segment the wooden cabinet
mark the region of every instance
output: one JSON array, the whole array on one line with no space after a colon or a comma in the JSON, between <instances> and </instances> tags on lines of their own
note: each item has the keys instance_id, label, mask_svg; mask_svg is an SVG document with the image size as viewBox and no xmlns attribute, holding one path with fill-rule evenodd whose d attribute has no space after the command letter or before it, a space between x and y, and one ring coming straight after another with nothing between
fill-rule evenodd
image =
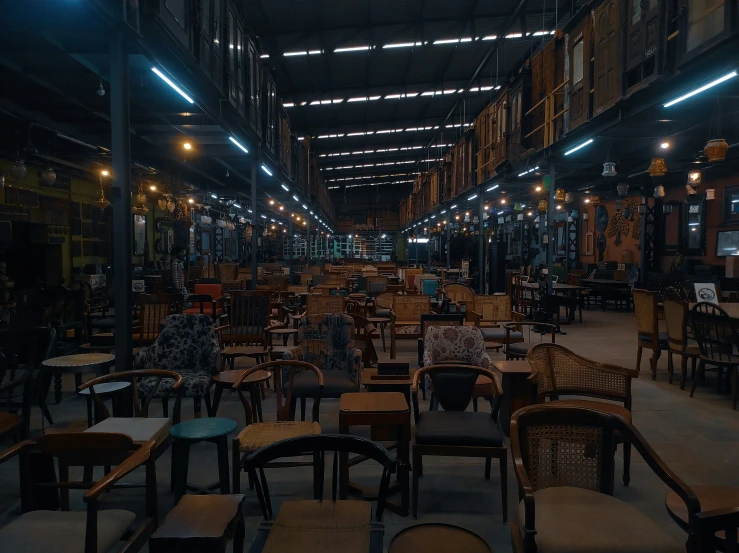
<instances>
[{"instance_id":1,"label":"wooden cabinet","mask_svg":"<svg viewBox=\"0 0 739 553\"><path fill-rule=\"evenodd\" d=\"M194 22L195 15L194 6L194 0L153 0L145 4L145 9L148 15L153 16L157 24L166 31L168 35L174 39L190 56L194 56L197 49L194 40L193 32L195 27Z\"/></svg>"},{"instance_id":2,"label":"wooden cabinet","mask_svg":"<svg viewBox=\"0 0 739 553\"><path fill-rule=\"evenodd\" d=\"M622 79L623 70L620 56L621 50L621 18L621 0L606 0L594 9L594 107L593 115L597 115L611 107L621 99Z\"/></svg>"},{"instance_id":3,"label":"wooden cabinet","mask_svg":"<svg viewBox=\"0 0 739 553\"><path fill-rule=\"evenodd\" d=\"M739 12L739 0L679 0L682 17L680 28L681 37L681 62L688 62L734 35L737 31Z\"/></svg>"},{"instance_id":4,"label":"wooden cabinet","mask_svg":"<svg viewBox=\"0 0 739 553\"><path fill-rule=\"evenodd\" d=\"M529 118L526 114L530 107L531 89L531 80L529 72L524 71L513 79L509 87L509 122L507 159L514 163L527 151L528 147L526 136L530 127L529 122Z\"/></svg>"},{"instance_id":5,"label":"wooden cabinet","mask_svg":"<svg viewBox=\"0 0 739 553\"><path fill-rule=\"evenodd\" d=\"M662 73L665 38L664 3L657 0L626 0L626 20L625 69L626 89L628 93L632 92L646 85Z\"/></svg>"},{"instance_id":6,"label":"wooden cabinet","mask_svg":"<svg viewBox=\"0 0 739 553\"><path fill-rule=\"evenodd\" d=\"M476 119L475 124L475 137L477 145L477 182L484 182L494 174L493 159L493 136L494 132L495 108L494 104L486 106Z\"/></svg>"}]
</instances>

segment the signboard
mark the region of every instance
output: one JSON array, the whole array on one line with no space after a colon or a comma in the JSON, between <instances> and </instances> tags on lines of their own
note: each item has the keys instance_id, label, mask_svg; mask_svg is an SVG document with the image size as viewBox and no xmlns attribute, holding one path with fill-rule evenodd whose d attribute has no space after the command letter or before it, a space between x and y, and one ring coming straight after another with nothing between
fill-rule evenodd
<instances>
[{"instance_id":1,"label":"signboard","mask_svg":"<svg viewBox=\"0 0 739 553\"><path fill-rule=\"evenodd\" d=\"M714 283L694 283L696 298L698 302L705 302L712 303L718 306L719 302L719 298L718 298Z\"/></svg>"}]
</instances>

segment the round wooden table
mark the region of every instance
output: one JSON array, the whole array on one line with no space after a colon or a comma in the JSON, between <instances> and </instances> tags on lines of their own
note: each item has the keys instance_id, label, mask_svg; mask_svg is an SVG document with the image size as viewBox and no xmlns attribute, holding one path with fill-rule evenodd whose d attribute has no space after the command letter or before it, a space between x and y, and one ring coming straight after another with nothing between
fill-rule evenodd
<instances>
[{"instance_id":1,"label":"round wooden table","mask_svg":"<svg viewBox=\"0 0 739 553\"><path fill-rule=\"evenodd\" d=\"M57 372L70 373L95 372L107 371L115 362L115 356L110 354L100 353L88 353L86 354L76 354L47 359L42 362L43 366Z\"/></svg>"},{"instance_id":2,"label":"round wooden table","mask_svg":"<svg viewBox=\"0 0 739 553\"><path fill-rule=\"evenodd\" d=\"M269 350L260 346L227 346L221 350L221 357L230 363L232 371L234 367L234 361L236 357L252 357L259 363L265 362L266 358L269 354Z\"/></svg>"},{"instance_id":3,"label":"round wooden table","mask_svg":"<svg viewBox=\"0 0 739 553\"><path fill-rule=\"evenodd\" d=\"M691 486L691 488L699 500L702 512L732 508L739 508L739 487L723 486ZM670 492L665 499L665 505L668 513L683 530L688 531L688 512L685 504L681 498L674 492ZM724 532L718 532L715 537L723 547Z\"/></svg>"},{"instance_id":4,"label":"round wooden table","mask_svg":"<svg viewBox=\"0 0 739 553\"><path fill-rule=\"evenodd\" d=\"M110 397L113 401L113 416L116 416L120 410L119 402L122 391L131 387L131 382L127 381L115 381L113 382L106 382L92 386L97 396L102 400ZM87 404L88 428L101 421L103 417L97 406L93 404L92 396L90 387L78 391L78 395L85 397ZM95 412L93 417L93 407Z\"/></svg>"},{"instance_id":5,"label":"round wooden table","mask_svg":"<svg viewBox=\"0 0 739 553\"><path fill-rule=\"evenodd\" d=\"M242 383L242 388L248 390L250 394L253 422L263 422L261 403L260 384L266 381L272 377L272 373L267 370L258 370L249 375ZM224 371L212 377L212 382L215 388L212 406L212 414L216 415L222 395L224 389L231 389L240 376L249 369L242 370L236 370Z\"/></svg>"},{"instance_id":6,"label":"round wooden table","mask_svg":"<svg viewBox=\"0 0 739 553\"><path fill-rule=\"evenodd\" d=\"M270 340L269 345L271 350L273 336L281 336L283 340L283 346L287 346L288 339L291 335L295 335L295 342L297 346L298 335L299 331L295 328L278 328L276 329L270 329L269 332Z\"/></svg>"},{"instance_id":7,"label":"round wooden table","mask_svg":"<svg viewBox=\"0 0 739 553\"><path fill-rule=\"evenodd\" d=\"M502 348L504 344L498 342L492 341L487 341L483 343L487 351L488 350L494 350L495 352L499 352L501 348Z\"/></svg>"},{"instance_id":8,"label":"round wooden table","mask_svg":"<svg viewBox=\"0 0 739 553\"><path fill-rule=\"evenodd\" d=\"M383 347L383 352L387 351L386 350L385 339L385 328L388 323L390 323L390 319L382 317L368 317L367 320L370 323L374 325L379 325L380 329L381 338Z\"/></svg>"},{"instance_id":9,"label":"round wooden table","mask_svg":"<svg viewBox=\"0 0 739 553\"><path fill-rule=\"evenodd\" d=\"M396 534L389 546L388 553L414 553L418 552L429 553L446 553L454 551L468 553L491 553L491 549L480 536L464 528L452 525L440 523L427 523L408 527Z\"/></svg>"}]
</instances>

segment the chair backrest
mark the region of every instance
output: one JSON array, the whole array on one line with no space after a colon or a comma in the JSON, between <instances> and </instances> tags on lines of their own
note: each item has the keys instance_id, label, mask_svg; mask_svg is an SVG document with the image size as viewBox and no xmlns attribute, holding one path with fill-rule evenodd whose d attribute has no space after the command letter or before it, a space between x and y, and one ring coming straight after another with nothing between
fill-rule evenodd
<instances>
[{"instance_id":1,"label":"chair backrest","mask_svg":"<svg viewBox=\"0 0 739 553\"><path fill-rule=\"evenodd\" d=\"M134 361L134 367L143 363L146 368L153 368L174 371L180 370L185 368L189 371L210 375L216 373L220 366L220 348L218 336L213 324L211 316L198 314L175 314L164 320L160 333L157 339L152 345L137 352Z\"/></svg>"},{"instance_id":2,"label":"chair backrest","mask_svg":"<svg viewBox=\"0 0 739 553\"><path fill-rule=\"evenodd\" d=\"M482 334L478 328L471 326L432 326L426 330L424 338L424 348L423 361L424 367L452 361L469 365L474 365L487 369L491 368L491 361L486 351Z\"/></svg>"},{"instance_id":3,"label":"chair backrest","mask_svg":"<svg viewBox=\"0 0 739 553\"><path fill-rule=\"evenodd\" d=\"M579 395L623 402L627 409L631 407L631 390L632 378L637 376L637 370L604 364L584 358L559 345L551 344L538 344L529 351L527 357L535 377L540 401L547 399L560 399L560 395Z\"/></svg>"},{"instance_id":4,"label":"chair backrest","mask_svg":"<svg viewBox=\"0 0 739 553\"><path fill-rule=\"evenodd\" d=\"M396 472L397 464L395 458L382 446L370 440L355 436L322 434L287 439L264 447L248 456L245 460L244 465L255 485L259 501L266 521L274 517L264 468L278 459L309 455L314 458L314 500L323 501L325 474L325 462L326 452L334 452L332 467L332 501L337 501L339 480L338 461L340 453L351 454L378 462L383 469L378 490L376 513L377 522L381 520L387 500L391 475Z\"/></svg>"},{"instance_id":5,"label":"chair backrest","mask_svg":"<svg viewBox=\"0 0 739 553\"><path fill-rule=\"evenodd\" d=\"M473 311L481 315L483 321L493 322L502 321L508 321L512 320L512 304L510 295L474 295Z\"/></svg>"},{"instance_id":6,"label":"chair backrest","mask_svg":"<svg viewBox=\"0 0 739 553\"><path fill-rule=\"evenodd\" d=\"M198 295L208 295L215 299L222 297L223 293L223 289L221 284L196 283L194 287L194 293Z\"/></svg>"},{"instance_id":7,"label":"chair backrest","mask_svg":"<svg viewBox=\"0 0 739 553\"><path fill-rule=\"evenodd\" d=\"M270 285L274 287L278 290L282 291L286 290L289 283L289 276L280 274L274 274L270 275L266 275L262 278L265 284Z\"/></svg>"},{"instance_id":8,"label":"chair backrest","mask_svg":"<svg viewBox=\"0 0 739 553\"><path fill-rule=\"evenodd\" d=\"M462 302L465 303L472 303L474 300L475 294L472 288L464 284L458 283L444 285L443 290L444 294L453 302L458 303Z\"/></svg>"},{"instance_id":9,"label":"chair backrest","mask_svg":"<svg viewBox=\"0 0 739 553\"><path fill-rule=\"evenodd\" d=\"M712 362L727 363L739 361L739 357L735 352L739 339L739 321L731 317L720 307L712 303L702 302L696 304L690 311L690 322L695 338L699 345L701 357Z\"/></svg>"},{"instance_id":10,"label":"chair backrest","mask_svg":"<svg viewBox=\"0 0 739 553\"><path fill-rule=\"evenodd\" d=\"M392 309L393 304L393 300L396 294L391 292L386 292L376 296L374 300L375 306L377 308L388 309Z\"/></svg>"},{"instance_id":11,"label":"chair backrest","mask_svg":"<svg viewBox=\"0 0 739 553\"><path fill-rule=\"evenodd\" d=\"M230 317L230 327L229 332L231 344L256 345L262 346L267 344L266 330L271 312L271 290L233 290L231 294Z\"/></svg>"},{"instance_id":12,"label":"chair backrest","mask_svg":"<svg viewBox=\"0 0 739 553\"><path fill-rule=\"evenodd\" d=\"M367 294L372 296L376 295L381 294L386 290L388 283L388 278L384 276L366 276L366 288Z\"/></svg>"},{"instance_id":13,"label":"chair backrest","mask_svg":"<svg viewBox=\"0 0 739 553\"><path fill-rule=\"evenodd\" d=\"M299 285L288 285L287 287L287 291L295 294L308 293L308 285L301 284Z\"/></svg>"},{"instance_id":14,"label":"chair backrest","mask_svg":"<svg viewBox=\"0 0 739 553\"><path fill-rule=\"evenodd\" d=\"M654 339L654 345L656 346L658 338L658 313L657 296L655 292L635 288L632 292L637 323L638 335L648 336Z\"/></svg>"},{"instance_id":15,"label":"chair backrest","mask_svg":"<svg viewBox=\"0 0 739 553\"><path fill-rule=\"evenodd\" d=\"M171 313L172 304L174 300L174 295L161 294L141 294L139 297L140 306L139 315L140 337L140 343L151 343L158 337L162 323Z\"/></svg>"},{"instance_id":16,"label":"chair backrest","mask_svg":"<svg viewBox=\"0 0 739 553\"><path fill-rule=\"evenodd\" d=\"M238 264L234 263L219 263L215 265L215 276L223 281L229 281L238 280Z\"/></svg>"},{"instance_id":17,"label":"chair backrest","mask_svg":"<svg viewBox=\"0 0 739 553\"><path fill-rule=\"evenodd\" d=\"M300 280L301 284L306 285L310 283L314 276L312 272L302 272L304 273L300 273Z\"/></svg>"},{"instance_id":18,"label":"chair backrest","mask_svg":"<svg viewBox=\"0 0 739 553\"><path fill-rule=\"evenodd\" d=\"M197 266L191 265L188 269L188 280L195 281L201 279L203 271L203 266Z\"/></svg>"},{"instance_id":19,"label":"chair backrest","mask_svg":"<svg viewBox=\"0 0 739 553\"><path fill-rule=\"evenodd\" d=\"M573 286L582 286L582 275L578 274L568 273L567 278L567 284Z\"/></svg>"},{"instance_id":20,"label":"chair backrest","mask_svg":"<svg viewBox=\"0 0 739 553\"><path fill-rule=\"evenodd\" d=\"M669 347L673 350L682 351L687 345L687 328L689 311L688 302L677 299L668 295L664 300L664 307L665 321L667 330Z\"/></svg>"},{"instance_id":21,"label":"chair backrest","mask_svg":"<svg viewBox=\"0 0 739 553\"><path fill-rule=\"evenodd\" d=\"M425 341L426 331L431 327L464 326L465 315L460 313L458 314L421 314L421 330L420 335Z\"/></svg>"},{"instance_id":22,"label":"chair backrest","mask_svg":"<svg viewBox=\"0 0 739 553\"><path fill-rule=\"evenodd\" d=\"M306 315L333 313L344 313L345 309L345 299L343 296L323 295L318 295L312 294L306 297Z\"/></svg>"},{"instance_id":23,"label":"chair backrest","mask_svg":"<svg viewBox=\"0 0 739 553\"><path fill-rule=\"evenodd\" d=\"M353 372L355 368L347 366L348 352L355 348L356 331L352 317L348 314L326 312L315 314L307 314L300 322L298 327L300 347L303 352L303 360L311 363L321 369L335 369L343 368Z\"/></svg>"},{"instance_id":24,"label":"chair backrest","mask_svg":"<svg viewBox=\"0 0 739 553\"><path fill-rule=\"evenodd\" d=\"M422 314L430 314L431 310L430 297L425 295L407 296L396 294L393 298L392 310L397 321L418 321L420 324L420 318Z\"/></svg>"},{"instance_id":25,"label":"chair backrest","mask_svg":"<svg viewBox=\"0 0 739 553\"><path fill-rule=\"evenodd\" d=\"M446 363L427 366L418 369L414 375L412 387L412 398L416 423L418 423L420 412L418 401L418 383L428 375L433 385L435 394L441 407L446 411L454 411L461 412L466 410L471 401L475 385L479 376L484 376L490 379L495 390L496 401L492 408L491 415L497 422L497 416L500 406L501 394L501 387L495 374L492 370L471 364L459 363Z\"/></svg>"}]
</instances>

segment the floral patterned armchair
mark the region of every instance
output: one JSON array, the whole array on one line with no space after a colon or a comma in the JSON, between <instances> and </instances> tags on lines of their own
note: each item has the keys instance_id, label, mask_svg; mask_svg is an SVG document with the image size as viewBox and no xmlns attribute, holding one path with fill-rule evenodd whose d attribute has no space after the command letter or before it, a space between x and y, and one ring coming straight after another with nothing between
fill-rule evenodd
<instances>
[{"instance_id":1,"label":"floral patterned armchair","mask_svg":"<svg viewBox=\"0 0 739 553\"><path fill-rule=\"evenodd\" d=\"M355 326L351 316L343 313L308 314L299 324L299 346L283 353L283 359L308 362L319 368L322 372L324 379L323 398L339 398L344 393L358 391L361 381L362 359L362 351L355 347ZM293 384L293 398L301 400L301 420L305 420L305 401L307 397L315 397L318 384L315 375L309 371L305 371L295 376ZM287 384L287 371L283 368L282 383Z\"/></svg>"},{"instance_id":2,"label":"floral patterned armchair","mask_svg":"<svg viewBox=\"0 0 739 553\"><path fill-rule=\"evenodd\" d=\"M211 316L198 314L178 314L167 317L164 321L161 330L156 340L151 346L143 348L134 355L133 369L159 369L175 371L183 377L182 392L184 396L193 398L195 416L199 418L201 411L201 399L205 397L206 407L209 417L211 413L209 390L211 386L211 375L219 373L220 349L217 335ZM173 381L163 379L153 397L169 398L173 394L171 388ZM144 378L138 383L139 391L143 394L148 394L157 383L158 378Z\"/></svg>"}]
</instances>

